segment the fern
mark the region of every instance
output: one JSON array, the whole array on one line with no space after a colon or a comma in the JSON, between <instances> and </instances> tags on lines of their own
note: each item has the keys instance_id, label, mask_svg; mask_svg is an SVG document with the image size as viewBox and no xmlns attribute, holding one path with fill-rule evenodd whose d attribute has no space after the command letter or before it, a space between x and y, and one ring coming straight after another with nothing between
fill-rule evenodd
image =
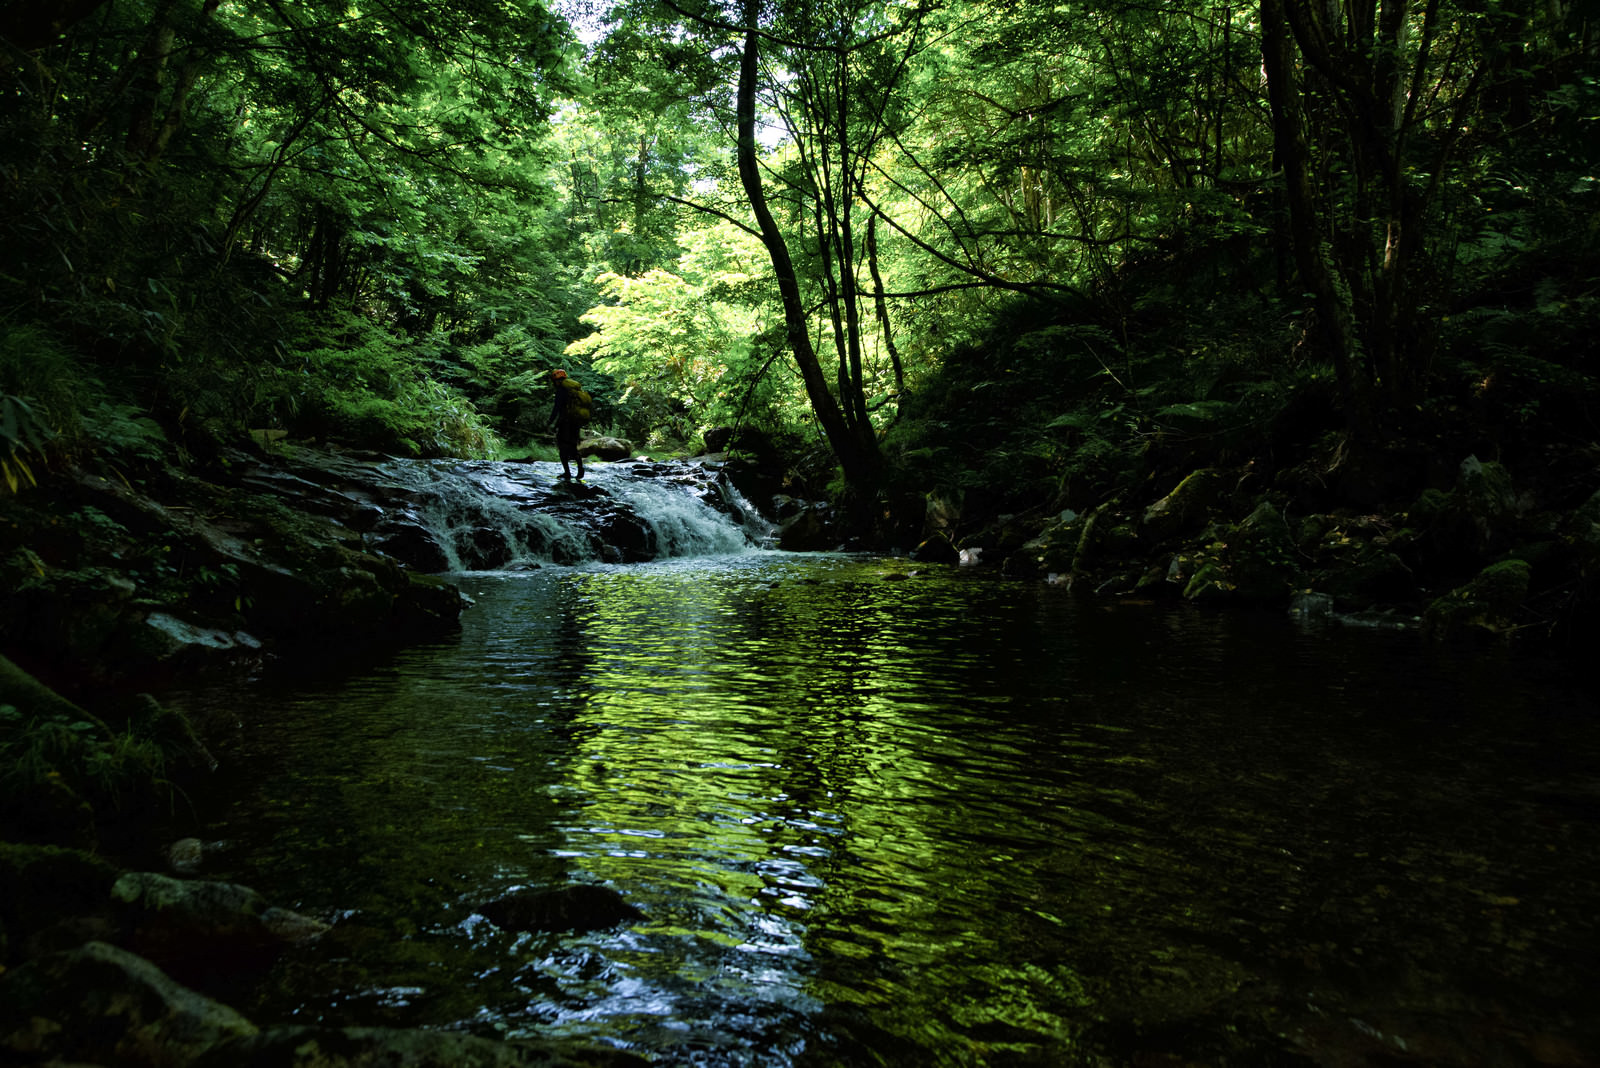
<instances>
[{"instance_id":1,"label":"fern","mask_svg":"<svg viewBox=\"0 0 1600 1068\"><path fill-rule=\"evenodd\" d=\"M42 452L46 441L52 436L51 432L39 422L28 403L18 396L0 394L0 476L11 494L19 493L24 479L30 485L37 485L37 481L23 454L29 452Z\"/></svg>"},{"instance_id":2,"label":"fern","mask_svg":"<svg viewBox=\"0 0 1600 1068\"><path fill-rule=\"evenodd\" d=\"M84 431L96 448L115 459L140 461L152 463L159 462L165 454L167 439L159 424L132 405L102 402L83 415Z\"/></svg>"}]
</instances>

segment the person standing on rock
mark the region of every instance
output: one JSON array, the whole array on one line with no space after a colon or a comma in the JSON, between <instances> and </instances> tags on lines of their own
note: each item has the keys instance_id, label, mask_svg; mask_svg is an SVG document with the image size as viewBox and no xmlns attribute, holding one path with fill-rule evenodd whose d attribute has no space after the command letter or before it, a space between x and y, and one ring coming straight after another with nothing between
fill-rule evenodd
<instances>
[{"instance_id":1,"label":"person standing on rock","mask_svg":"<svg viewBox=\"0 0 1600 1068\"><path fill-rule=\"evenodd\" d=\"M551 419L556 428L556 442L563 469L563 478L571 479L570 463L575 462L577 466L577 479L582 480L584 476L583 461L578 452L578 441L582 419L576 409L579 391L566 386L567 376L565 370L557 369L550 373L555 395Z\"/></svg>"}]
</instances>

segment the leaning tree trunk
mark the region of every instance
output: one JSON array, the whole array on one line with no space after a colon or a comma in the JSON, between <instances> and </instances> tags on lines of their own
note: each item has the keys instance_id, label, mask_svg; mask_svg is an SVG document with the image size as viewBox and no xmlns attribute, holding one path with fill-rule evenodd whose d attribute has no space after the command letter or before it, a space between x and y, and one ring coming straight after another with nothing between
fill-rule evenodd
<instances>
[{"instance_id":1,"label":"leaning tree trunk","mask_svg":"<svg viewBox=\"0 0 1600 1068\"><path fill-rule=\"evenodd\" d=\"M857 491L869 488L876 474L878 454L870 428L863 434L854 433L838 401L831 392L808 331L808 321L792 259L783 236L768 206L757 160L755 129L755 104L758 69L757 5L755 0L745 0L745 35L737 97L737 162L743 189L759 228L760 237L772 264L780 293L790 351L799 367L811 406L848 483Z\"/></svg>"}]
</instances>

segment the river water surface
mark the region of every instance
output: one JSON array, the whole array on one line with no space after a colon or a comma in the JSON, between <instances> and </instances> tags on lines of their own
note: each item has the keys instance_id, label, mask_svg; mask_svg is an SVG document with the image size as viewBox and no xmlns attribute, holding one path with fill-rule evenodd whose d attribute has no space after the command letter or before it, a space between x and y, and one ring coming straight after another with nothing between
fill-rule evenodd
<instances>
[{"instance_id":1,"label":"river water surface","mask_svg":"<svg viewBox=\"0 0 1600 1068\"><path fill-rule=\"evenodd\" d=\"M219 749L228 773L206 834L230 842L213 872L336 925L320 942L293 950L239 1008L259 1021L447 1027L491 1035L563 1035L633 1050L669 1065L1592 1064L1599 1046L1600 738L1594 709L1552 669L1492 652L1429 650L1411 633L1295 626L1282 616L1214 615L1168 605L1084 601L1055 588L877 558L749 553L621 567L595 565L457 577L474 600L459 637L327 679L263 683L218 698L243 727ZM645 913L642 922L586 934L503 932L474 910L507 890L575 882L610 885Z\"/></svg>"}]
</instances>

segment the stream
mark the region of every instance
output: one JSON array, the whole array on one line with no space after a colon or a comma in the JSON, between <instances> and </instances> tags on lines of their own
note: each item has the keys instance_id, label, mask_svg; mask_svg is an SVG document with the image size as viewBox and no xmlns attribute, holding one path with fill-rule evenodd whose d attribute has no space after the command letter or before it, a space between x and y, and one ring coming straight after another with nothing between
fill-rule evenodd
<instances>
[{"instance_id":1,"label":"stream","mask_svg":"<svg viewBox=\"0 0 1600 1068\"><path fill-rule=\"evenodd\" d=\"M457 1028L485 1035L560 1035L631 1050L671 1065L1594 1064L1600 1033L1593 993L1600 978L1600 725L1591 701L1559 666L1494 650L1429 648L1412 632L1296 624L1280 613L1210 613L1175 604L1092 601L1055 587L877 556L761 552L744 539L685 539L686 554L642 564L574 563L452 575L473 601L458 637L317 675L274 673L228 691L195 689L174 699L234 725L215 746L227 772L200 806L220 847L208 872L335 924L319 941L295 948L231 1003L256 1021ZM577 883L609 885L644 913L644 920L586 934L501 931L476 909L511 889Z\"/></svg>"}]
</instances>

